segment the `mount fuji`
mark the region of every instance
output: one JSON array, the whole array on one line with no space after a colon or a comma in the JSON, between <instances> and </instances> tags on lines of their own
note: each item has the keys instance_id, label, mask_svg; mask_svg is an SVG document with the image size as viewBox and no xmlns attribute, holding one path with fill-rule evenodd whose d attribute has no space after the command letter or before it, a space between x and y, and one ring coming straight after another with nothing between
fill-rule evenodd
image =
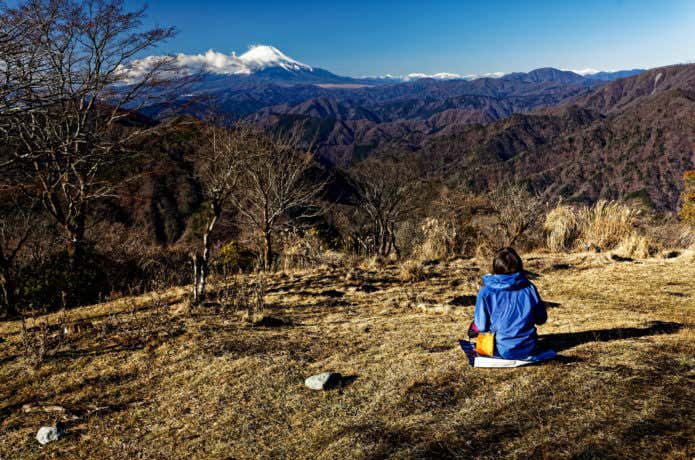
<instances>
[{"instance_id":1,"label":"mount fuji","mask_svg":"<svg viewBox=\"0 0 695 460\"><path fill-rule=\"evenodd\" d=\"M223 77L237 81L242 80L260 82L271 82L277 84L344 84L365 83L364 79L356 79L337 75L323 69L313 67L298 61L288 56L273 46L263 45L255 45L250 47L248 51L238 56L233 52L229 54L224 54L211 49L205 53L192 55L180 53L173 56L173 65L180 75L202 74L204 79L221 80L213 77ZM158 61L161 57L149 57L135 61L128 72L128 78L134 80L148 71L153 63ZM381 83L377 80L366 79L371 84Z\"/></svg>"}]
</instances>

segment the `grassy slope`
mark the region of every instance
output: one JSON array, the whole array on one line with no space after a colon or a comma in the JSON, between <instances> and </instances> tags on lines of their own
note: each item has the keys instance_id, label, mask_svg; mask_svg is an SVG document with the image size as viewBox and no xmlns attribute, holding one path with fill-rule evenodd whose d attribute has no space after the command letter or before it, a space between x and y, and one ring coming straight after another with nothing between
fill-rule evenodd
<instances>
[{"instance_id":1,"label":"grassy slope","mask_svg":"<svg viewBox=\"0 0 695 460\"><path fill-rule=\"evenodd\" d=\"M354 271L348 280L343 271L320 270L275 277L269 280L269 313L292 321L292 326L248 328L235 314L215 314L213 307L204 307L187 318L182 309L183 290L173 290L153 299L166 307L152 308L153 298L129 299L71 311L68 320L89 320L96 326L71 335L59 353L36 371L31 371L20 356L18 323L0 325L0 432L0 457L121 458L240 458L263 457L313 458L452 457L467 455L550 458L574 457L691 458L695 452L695 339L695 263L685 258L616 263L595 255L554 256L538 255L528 258L527 268L538 276L534 281L546 300L553 302L548 324L539 328L546 341L559 350L562 358L547 365L509 370L482 370L469 368L455 340L462 338L472 316L475 279L481 274L470 260L427 266L428 279L417 283L400 282L397 267ZM66 422L68 437L42 448L33 438L38 427L62 416L58 413L22 412L23 403L58 403L81 418ZM304 377L328 369L357 377L342 389L313 393L302 386ZM365 284L377 289L364 293Z\"/></svg>"}]
</instances>

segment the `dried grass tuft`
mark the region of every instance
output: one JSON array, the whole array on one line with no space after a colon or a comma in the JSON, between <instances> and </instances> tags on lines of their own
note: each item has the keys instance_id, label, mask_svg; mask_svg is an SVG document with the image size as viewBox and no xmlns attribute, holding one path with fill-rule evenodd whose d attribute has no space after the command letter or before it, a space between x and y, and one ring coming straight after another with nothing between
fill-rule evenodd
<instances>
[{"instance_id":1,"label":"dried grass tuft","mask_svg":"<svg viewBox=\"0 0 695 460\"><path fill-rule=\"evenodd\" d=\"M589 207L573 207L566 205L558 205L547 214L544 226L546 234L546 245L552 252L564 252L574 250L614 251L618 255L625 257L633 257L644 258L652 256L658 251L660 246L653 237L642 233L637 226L637 220L640 215L640 211L621 203L602 200Z\"/></svg>"},{"instance_id":2,"label":"dried grass tuft","mask_svg":"<svg viewBox=\"0 0 695 460\"><path fill-rule=\"evenodd\" d=\"M547 214L544 225L544 229L547 234L546 241L547 247L554 252L565 252L571 250L574 244L579 236L581 228L577 213L573 208L567 205L558 205Z\"/></svg>"},{"instance_id":3,"label":"dried grass tuft","mask_svg":"<svg viewBox=\"0 0 695 460\"><path fill-rule=\"evenodd\" d=\"M410 260L405 262L401 265L400 276L400 280L407 282L417 282L422 281L426 278L426 274L425 269L422 263L415 261Z\"/></svg>"},{"instance_id":4,"label":"dried grass tuft","mask_svg":"<svg viewBox=\"0 0 695 460\"><path fill-rule=\"evenodd\" d=\"M580 208L577 216L580 227L580 244L585 248L596 247L602 250L608 250L616 248L622 241L631 237L634 231L636 220L640 212L622 203L600 200L592 206Z\"/></svg>"},{"instance_id":5,"label":"dried grass tuft","mask_svg":"<svg viewBox=\"0 0 695 460\"><path fill-rule=\"evenodd\" d=\"M646 235L640 235L634 232L622 240L615 249L614 253L622 257L643 258L647 258L655 255L660 249L656 242L650 237Z\"/></svg>"}]
</instances>

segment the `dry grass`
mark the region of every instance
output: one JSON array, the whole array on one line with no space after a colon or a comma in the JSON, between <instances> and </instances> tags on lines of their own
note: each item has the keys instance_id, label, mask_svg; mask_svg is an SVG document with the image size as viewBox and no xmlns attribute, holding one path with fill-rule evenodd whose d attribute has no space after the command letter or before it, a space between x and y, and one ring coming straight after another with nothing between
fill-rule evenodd
<instances>
[{"instance_id":1,"label":"dry grass","mask_svg":"<svg viewBox=\"0 0 695 460\"><path fill-rule=\"evenodd\" d=\"M585 247L597 247L603 249L612 249L618 246L624 239L629 238L634 231L635 221L639 213L626 205L615 202L609 202L601 200L590 207L579 208L578 218L581 227L580 238Z\"/></svg>"},{"instance_id":2,"label":"dry grass","mask_svg":"<svg viewBox=\"0 0 695 460\"><path fill-rule=\"evenodd\" d=\"M660 250L660 244L654 238L637 228L637 222L640 212L630 206L616 202L608 202L602 200L589 207L574 207L560 204L550 211L546 216L544 227L547 248L554 252L562 252L575 250L613 251L617 256L644 258L652 256Z\"/></svg>"},{"instance_id":3,"label":"dry grass","mask_svg":"<svg viewBox=\"0 0 695 460\"><path fill-rule=\"evenodd\" d=\"M186 314L184 289L76 309L67 313L68 322L90 322L96 327L68 336L61 349L35 370L22 358L21 323L0 323L0 458L451 458L460 457L565 458L692 458L694 454L695 346L693 327L695 316L695 267L692 256L617 263L602 255L585 253L568 255L529 255L525 263L542 295L550 302L549 322L540 328L541 339L558 350L562 358L547 365L509 370L482 370L469 367L457 345L471 320L475 291L471 286L482 273L470 260L456 260L429 266L426 280L402 282L398 265L353 267L349 278L342 269L325 269L277 275L266 279L265 312L281 320L269 325L249 325L242 320L243 310L222 315L213 303ZM324 370L336 370L349 377L341 389L315 393L303 387L303 378ZM57 416L64 418L68 436L41 448L34 438L37 429ZM22 411L22 405L41 403L63 406L66 412ZM413 290L423 308L410 308L403 287ZM128 331L150 322L147 342ZM58 314L41 319L57 325Z\"/></svg>"},{"instance_id":4,"label":"dry grass","mask_svg":"<svg viewBox=\"0 0 695 460\"><path fill-rule=\"evenodd\" d=\"M614 253L622 257L630 258L632 257L645 259L652 256L658 252L660 248L648 235L640 235L634 232L627 237L620 241L620 242L616 247Z\"/></svg>"},{"instance_id":5,"label":"dry grass","mask_svg":"<svg viewBox=\"0 0 695 460\"><path fill-rule=\"evenodd\" d=\"M558 205L547 214L544 225L544 229L547 235L546 242L547 247L552 251L557 252L567 251L571 249L578 238L580 233L580 224L575 209L567 205Z\"/></svg>"},{"instance_id":6,"label":"dry grass","mask_svg":"<svg viewBox=\"0 0 695 460\"><path fill-rule=\"evenodd\" d=\"M405 282L414 282L423 281L426 276L425 268L421 262L409 260L402 263L400 273L400 279Z\"/></svg>"}]
</instances>

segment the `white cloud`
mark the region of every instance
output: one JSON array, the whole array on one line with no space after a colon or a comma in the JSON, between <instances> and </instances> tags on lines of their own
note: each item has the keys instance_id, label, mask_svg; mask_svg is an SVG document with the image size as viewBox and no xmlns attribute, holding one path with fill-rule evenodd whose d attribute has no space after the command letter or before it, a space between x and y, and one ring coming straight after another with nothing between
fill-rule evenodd
<instances>
[{"instance_id":1,"label":"white cloud","mask_svg":"<svg viewBox=\"0 0 695 460\"><path fill-rule=\"evenodd\" d=\"M172 65L181 75L188 75L200 72L228 75L248 75L254 72L271 67L279 67L289 71L303 70L312 71L311 67L289 57L274 47L265 45L252 45L247 52L238 57L234 51L229 54L220 53L212 49L203 54L188 55L181 53L174 55ZM153 66L163 58L162 56L150 56L133 62L126 72L128 82L132 82L152 69Z\"/></svg>"}]
</instances>

